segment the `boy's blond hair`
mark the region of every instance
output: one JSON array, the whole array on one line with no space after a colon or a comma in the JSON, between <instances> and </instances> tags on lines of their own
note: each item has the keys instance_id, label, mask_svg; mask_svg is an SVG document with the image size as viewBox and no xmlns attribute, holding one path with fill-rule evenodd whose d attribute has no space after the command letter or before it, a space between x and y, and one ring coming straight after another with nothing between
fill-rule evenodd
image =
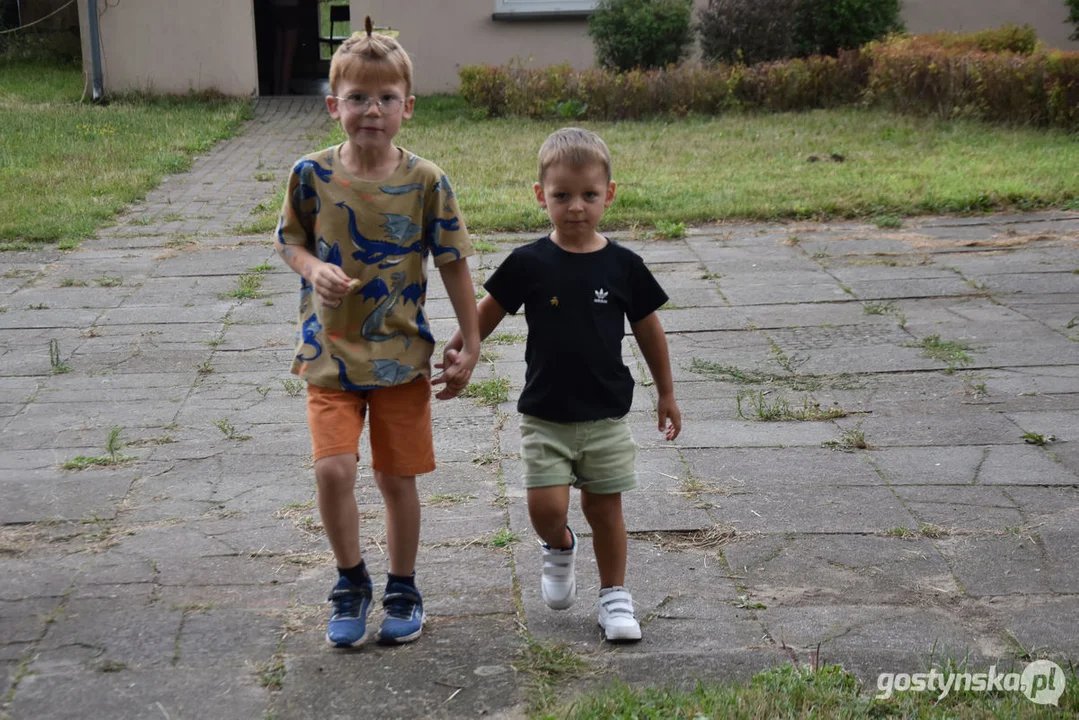
<instances>
[{"instance_id":1,"label":"boy's blond hair","mask_svg":"<svg viewBox=\"0 0 1079 720\"><path fill-rule=\"evenodd\" d=\"M406 96L411 95L413 72L412 60L395 38L373 32L370 16L365 18L365 32L356 32L339 47L332 57L329 76L331 92L336 95L338 85L344 77L361 81L369 78L378 81L403 81L406 86Z\"/></svg>"},{"instance_id":2,"label":"boy's blond hair","mask_svg":"<svg viewBox=\"0 0 1079 720\"><path fill-rule=\"evenodd\" d=\"M539 183L543 182L546 171L554 164L567 164L579 167L595 163L602 165L606 173L608 182L611 178L611 156L608 148L602 139L595 133L582 128L569 127L553 132L543 143L538 153L539 167Z\"/></svg>"}]
</instances>

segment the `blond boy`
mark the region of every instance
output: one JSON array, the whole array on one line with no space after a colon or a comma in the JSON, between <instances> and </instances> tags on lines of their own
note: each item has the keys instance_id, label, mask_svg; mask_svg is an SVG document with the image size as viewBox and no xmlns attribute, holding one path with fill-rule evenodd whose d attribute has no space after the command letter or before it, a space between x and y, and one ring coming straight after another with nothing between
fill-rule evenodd
<instances>
[{"instance_id":1,"label":"blond boy","mask_svg":"<svg viewBox=\"0 0 1079 720\"><path fill-rule=\"evenodd\" d=\"M675 400L665 333L655 312L668 298L639 256L599 234L595 229L615 197L609 150L597 134L578 128L565 128L550 135L539 151L539 180L534 186L536 200L548 213L554 229L541 240L516 248L484 285L489 294L478 304L480 336L485 339L506 315L524 307L528 326L525 386L518 402L528 507L533 527L543 542L542 598L551 609L568 609L576 601L575 558L578 539L566 524L571 486L581 489L581 507L591 528L601 587L598 600L598 621L608 641L635 641L642 635L625 582L627 538L621 503L622 493L636 486L635 447L626 418L631 406L634 382L622 359L623 324L627 320L649 366L658 394L658 427L669 441L678 437L682 420ZM467 333L457 333L447 345L442 364L452 367L467 344Z\"/></svg>"},{"instance_id":2,"label":"blond boy","mask_svg":"<svg viewBox=\"0 0 1079 720\"><path fill-rule=\"evenodd\" d=\"M338 579L329 597L333 607L326 640L337 647L354 647L365 641L373 586L360 550L358 511L354 494L359 440L365 419L369 419L372 468L385 505L389 568L383 603L387 615L375 636L380 644L399 644L417 639L423 631L423 599L414 582L421 514L415 476L435 470L430 401L432 384L447 384L438 397L452 397L466 385L477 358L479 345L474 290L465 258L474 253L448 178L436 165L394 145L394 136L414 111L411 59L395 39L372 32L369 17L366 33L357 33L338 48L331 61L328 111L348 137L342 144L307 155L293 167L277 232L276 251L301 278L298 345L292 371L308 383L307 415L312 439L319 511L338 567ZM429 254L439 270L466 340L454 363L432 381L429 377L434 342L424 308Z\"/></svg>"}]
</instances>

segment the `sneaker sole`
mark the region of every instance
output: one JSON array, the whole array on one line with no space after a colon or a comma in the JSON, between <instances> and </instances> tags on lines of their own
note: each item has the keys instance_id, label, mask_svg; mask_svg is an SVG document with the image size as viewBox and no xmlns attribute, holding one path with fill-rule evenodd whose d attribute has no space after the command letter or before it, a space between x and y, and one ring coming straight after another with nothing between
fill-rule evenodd
<instances>
[{"instance_id":1,"label":"sneaker sole","mask_svg":"<svg viewBox=\"0 0 1079 720\"><path fill-rule=\"evenodd\" d=\"M375 638L377 644L384 646L392 646L412 642L416 640L422 635L423 625L427 616L424 614L421 618L420 628L412 634L395 638L389 637L383 638L380 633L376 633Z\"/></svg>"},{"instance_id":2,"label":"sneaker sole","mask_svg":"<svg viewBox=\"0 0 1079 720\"><path fill-rule=\"evenodd\" d=\"M365 633L361 638L351 643L338 642L331 639L328 632L325 637L328 644L335 648L344 649L355 648L365 643L369 636L369 633Z\"/></svg>"},{"instance_id":3,"label":"sneaker sole","mask_svg":"<svg viewBox=\"0 0 1079 720\"><path fill-rule=\"evenodd\" d=\"M621 630L616 630L612 633L604 628L604 634L607 641L612 642L632 642L639 641L642 636L640 629L634 630L629 629Z\"/></svg>"}]
</instances>

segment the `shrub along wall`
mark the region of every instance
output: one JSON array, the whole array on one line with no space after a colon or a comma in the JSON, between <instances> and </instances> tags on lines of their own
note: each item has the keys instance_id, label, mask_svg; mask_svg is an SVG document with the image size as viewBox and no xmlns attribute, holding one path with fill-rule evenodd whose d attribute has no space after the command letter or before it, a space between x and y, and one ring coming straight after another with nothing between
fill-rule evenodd
<instances>
[{"instance_id":1,"label":"shrub along wall","mask_svg":"<svg viewBox=\"0 0 1079 720\"><path fill-rule=\"evenodd\" d=\"M1031 52L983 52L977 42L952 35L893 38L833 57L819 56L750 66L685 64L661 70L619 72L595 68L579 72L565 65L533 69L518 65L462 67L460 94L471 104L494 116L556 117L607 120L634 119L659 115L716 114L737 109L789 111L863 104L908 113L978 118L990 121L1079 129L1079 52L1035 50Z\"/></svg>"}]
</instances>

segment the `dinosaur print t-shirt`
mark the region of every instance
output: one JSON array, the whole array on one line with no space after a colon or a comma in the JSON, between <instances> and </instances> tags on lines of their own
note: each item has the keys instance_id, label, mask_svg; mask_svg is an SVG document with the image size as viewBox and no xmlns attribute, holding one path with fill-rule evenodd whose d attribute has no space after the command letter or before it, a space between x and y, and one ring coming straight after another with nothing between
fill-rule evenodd
<instances>
[{"instance_id":1,"label":"dinosaur print t-shirt","mask_svg":"<svg viewBox=\"0 0 1079 720\"><path fill-rule=\"evenodd\" d=\"M430 358L435 344L424 308L427 285L427 257L432 255L436 267L474 254L448 178L436 165L402 149L399 166L390 177L377 182L360 179L348 171L340 159L340 145L305 156L292 168L276 236L278 243L304 246L321 260L338 265L355 283L338 308L322 306L310 283L301 278L297 348L291 371L310 383L327 388L355 391L402 384L430 374Z\"/></svg>"}]
</instances>

